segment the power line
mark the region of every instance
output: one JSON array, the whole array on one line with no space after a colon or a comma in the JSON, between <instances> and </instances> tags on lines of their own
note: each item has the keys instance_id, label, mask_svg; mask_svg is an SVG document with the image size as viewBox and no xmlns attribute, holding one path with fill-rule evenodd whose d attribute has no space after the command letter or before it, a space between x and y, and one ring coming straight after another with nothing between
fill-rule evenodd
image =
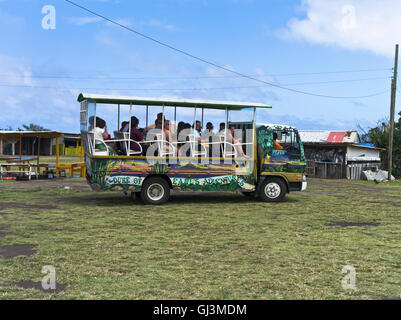
<instances>
[{"instance_id":1,"label":"power line","mask_svg":"<svg viewBox=\"0 0 401 320\"><path fill-rule=\"evenodd\" d=\"M266 88L266 86L257 86L245 87L247 86L239 87L231 87L209 88L96 88L90 87L92 88L77 87L73 88L50 86L40 86L24 85L20 85L0 84L0 87L26 88L48 89L71 90L93 90L116 91L192 91L215 90L237 89L252 88ZM372 97L376 96L381 95L388 92L388 90L372 94L360 96L342 96L330 97L336 99L359 99Z\"/></svg>"},{"instance_id":2,"label":"power line","mask_svg":"<svg viewBox=\"0 0 401 320\"><path fill-rule=\"evenodd\" d=\"M368 78L350 79L337 80L325 81L306 82L290 83L282 84L280 85L291 86L309 85L328 84L339 83L354 82L365 81L378 80L389 79L392 77L376 77L372 78ZM242 88L260 88L268 86L266 85L263 85L259 86L243 86ZM234 87L224 87L224 89L232 89L241 88L241 87L236 86ZM101 79L89 78L92 80L111 80L111 78L107 78ZM23 76L19 76L21 77L9 77L9 79L12 78L17 78L22 79L26 78ZM66 78L60 78L56 76L54 77L48 77L51 78L62 79L64 80ZM40 77L30 76L29 78L42 78ZM217 89L215 88L203 88L206 89ZM90 79L88 78L78 78L81 79Z\"/></svg>"},{"instance_id":3,"label":"power line","mask_svg":"<svg viewBox=\"0 0 401 320\"><path fill-rule=\"evenodd\" d=\"M158 76L143 76L139 77L125 76L111 76L103 74L93 75L82 75L84 76L68 75L35 74L33 75L29 75L29 77L34 78L76 79L80 79L87 80L85 79L108 80L151 80L190 79L215 79L236 78L241 77L237 75L213 76ZM270 77L299 76L304 75L316 75L331 74L354 73L366 72L379 71L386 71L393 70L390 68L384 68L380 69L366 69L354 70L332 71L313 72L307 73L298 73L276 74L259 75L257 74L252 75L252 76L261 78ZM18 75L11 73L1 73L0 76L14 78L22 78L27 77L24 75Z\"/></svg>"},{"instance_id":4,"label":"power line","mask_svg":"<svg viewBox=\"0 0 401 320\"><path fill-rule=\"evenodd\" d=\"M214 67L247 79L266 84L267 85L278 88L288 91L301 94L318 97L340 99L345 97L325 95L302 91L282 86L275 84L259 79L253 77L227 68L202 58L194 55L185 51L172 46L166 43L149 36L133 29L113 20L93 11L74 2L69 0L64 0L67 2L81 9L105 20L111 23L127 30L153 42L194 59Z\"/></svg>"}]
</instances>

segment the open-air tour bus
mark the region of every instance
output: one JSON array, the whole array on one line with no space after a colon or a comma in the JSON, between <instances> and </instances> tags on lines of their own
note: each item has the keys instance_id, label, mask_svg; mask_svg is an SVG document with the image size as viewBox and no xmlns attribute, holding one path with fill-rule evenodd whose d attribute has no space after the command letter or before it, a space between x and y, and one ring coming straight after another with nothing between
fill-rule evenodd
<instances>
[{"instance_id":1,"label":"open-air tour bus","mask_svg":"<svg viewBox=\"0 0 401 320\"><path fill-rule=\"evenodd\" d=\"M133 198L141 198L145 204L163 204L169 199L171 189L183 191L239 191L245 195L257 197L264 201L280 201L288 192L306 190L306 166L303 146L296 128L290 126L256 123L256 110L271 107L260 103L231 102L221 101L115 96L81 93L78 98L81 105L80 118L81 132L85 155L86 179L93 190L109 190L130 191ZM214 130L215 125L219 125L219 129ZM220 116L221 122L216 122Z\"/></svg>"}]
</instances>

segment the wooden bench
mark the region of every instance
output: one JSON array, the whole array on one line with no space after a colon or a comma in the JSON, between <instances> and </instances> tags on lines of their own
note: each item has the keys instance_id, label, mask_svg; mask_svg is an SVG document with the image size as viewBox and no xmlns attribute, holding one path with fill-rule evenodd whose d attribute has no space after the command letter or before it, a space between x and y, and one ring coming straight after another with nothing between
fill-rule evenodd
<instances>
[{"instance_id":1,"label":"wooden bench","mask_svg":"<svg viewBox=\"0 0 401 320\"><path fill-rule=\"evenodd\" d=\"M14 163L0 163L0 179L3 180L3 174L6 173L6 174L11 173L23 173L23 174L27 173L28 175L28 179L31 180L31 176L35 173L37 179L38 177L38 175L33 171L32 170L32 165L28 164ZM19 170L11 170L11 167L18 167ZM27 169L28 171L24 170ZM20 169L23 168L23 170Z\"/></svg>"},{"instance_id":2,"label":"wooden bench","mask_svg":"<svg viewBox=\"0 0 401 320\"><path fill-rule=\"evenodd\" d=\"M58 176L60 171L63 170L68 170L70 178L71 177L73 177L74 171L79 171L82 178L83 177L85 176L85 163L83 162L77 162L75 163L69 163L59 164L56 169L56 175Z\"/></svg>"}]
</instances>

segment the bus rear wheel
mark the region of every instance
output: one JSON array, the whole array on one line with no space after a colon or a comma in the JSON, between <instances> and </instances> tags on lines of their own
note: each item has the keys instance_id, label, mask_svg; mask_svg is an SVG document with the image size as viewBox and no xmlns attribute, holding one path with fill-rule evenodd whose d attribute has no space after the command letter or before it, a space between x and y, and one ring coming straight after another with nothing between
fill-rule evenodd
<instances>
[{"instance_id":1,"label":"bus rear wheel","mask_svg":"<svg viewBox=\"0 0 401 320\"><path fill-rule=\"evenodd\" d=\"M141 198L144 204L155 205L159 205L163 204L169 200L170 194L170 189L169 185L163 178L159 177L152 177L144 181L142 186L141 193Z\"/></svg>"},{"instance_id":2,"label":"bus rear wheel","mask_svg":"<svg viewBox=\"0 0 401 320\"><path fill-rule=\"evenodd\" d=\"M268 178L264 180L260 189L260 197L262 201L269 202L278 202L282 200L285 196L287 192L287 188L283 180L282 179L273 177L274 178Z\"/></svg>"}]
</instances>

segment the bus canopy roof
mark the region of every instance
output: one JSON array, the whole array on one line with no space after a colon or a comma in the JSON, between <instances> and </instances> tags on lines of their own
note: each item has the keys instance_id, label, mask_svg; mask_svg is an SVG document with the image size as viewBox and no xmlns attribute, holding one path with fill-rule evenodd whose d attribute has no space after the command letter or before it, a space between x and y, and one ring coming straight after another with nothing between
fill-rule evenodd
<instances>
[{"instance_id":1,"label":"bus canopy roof","mask_svg":"<svg viewBox=\"0 0 401 320\"><path fill-rule=\"evenodd\" d=\"M178 98L174 99L170 98L150 98L130 96L117 96L94 94L81 93L78 98L78 102L84 101L109 104L128 104L139 105L158 106L187 107L196 107L210 109L217 109L240 110L246 108L270 108L272 107L261 103L243 102L213 101L215 100L195 100Z\"/></svg>"}]
</instances>

